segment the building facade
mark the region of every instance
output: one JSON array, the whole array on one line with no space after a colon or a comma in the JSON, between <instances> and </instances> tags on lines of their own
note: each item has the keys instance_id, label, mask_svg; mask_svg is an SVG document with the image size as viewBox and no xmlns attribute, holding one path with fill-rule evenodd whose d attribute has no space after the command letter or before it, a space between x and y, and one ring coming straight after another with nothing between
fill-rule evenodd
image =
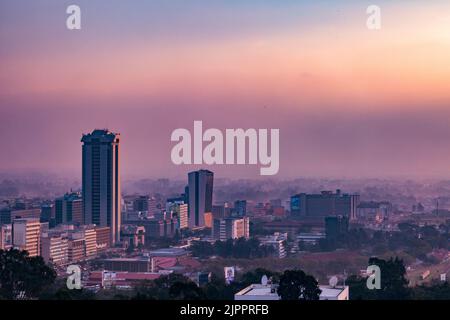
<instances>
[{"instance_id":1,"label":"building facade","mask_svg":"<svg viewBox=\"0 0 450 320\"><path fill-rule=\"evenodd\" d=\"M249 238L249 217L238 218L234 218L230 217L231 218L214 219L213 227L212 232L214 238L221 241L225 241L229 239Z\"/></svg>"},{"instance_id":2,"label":"building facade","mask_svg":"<svg viewBox=\"0 0 450 320\"><path fill-rule=\"evenodd\" d=\"M29 218L25 219L14 219L12 228L13 236L13 245L19 249L28 251L30 257L39 256L40 254L41 223L39 218Z\"/></svg>"},{"instance_id":3,"label":"building facade","mask_svg":"<svg viewBox=\"0 0 450 320\"><path fill-rule=\"evenodd\" d=\"M340 190L336 190L335 194L330 191L323 191L319 194L309 194L303 193L292 196L290 204L291 215L298 218L323 220L324 217L341 215L346 216L351 220L356 220L357 208L359 204L359 195L355 194L343 194Z\"/></svg>"},{"instance_id":4,"label":"building facade","mask_svg":"<svg viewBox=\"0 0 450 320\"><path fill-rule=\"evenodd\" d=\"M89 224L94 224L101 227L110 227L110 235L112 245L120 240L121 210L120 177L120 162L119 149L120 135L106 130L94 130L92 133L83 135L81 140L83 144L82 149L82 187L83 207L84 223Z\"/></svg>"},{"instance_id":5,"label":"building facade","mask_svg":"<svg viewBox=\"0 0 450 320\"><path fill-rule=\"evenodd\" d=\"M81 193L67 193L62 197L55 199L55 221L56 225L72 223L77 224L84 224L83 215L83 204L82 200Z\"/></svg>"},{"instance_id":6,"label":"building facade","mask_svg":"<svg viewBox=\"0 0 450 320\"><path fill-rule=\"evenodd\" d=\"M69 262L68 247L68 239L60 234L44 233L46 234L42 234L41 241L41 255L47 263L51 263L55 265L64 265Z\"/></svg>"},{"instance_id":7,"label":"building facade","mask_svg":"<svg viewBox=\"0 0 450 320\"><path fill-rule=\"evenodd\" d=\"M214 176L213 172L206 170L200 170L192 172L188 173L189 196L189 228L201 228L205 227L205 213L212 213L213 182Z\"/></svg>"}]
</instances>

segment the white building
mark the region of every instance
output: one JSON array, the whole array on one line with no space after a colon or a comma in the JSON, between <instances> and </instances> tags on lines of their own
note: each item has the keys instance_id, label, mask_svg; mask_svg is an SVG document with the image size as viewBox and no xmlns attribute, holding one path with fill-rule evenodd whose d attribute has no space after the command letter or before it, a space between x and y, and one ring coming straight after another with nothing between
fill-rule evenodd
<instances>
[{"instance_id":1,"label":"white building","mask_svg":"<svg viewBox=\"0 0 450 320\"><path fill-rule=\"evenodd\" d=\"M225 241L228 239L249 238L250 234L249 233L249 217L238 218L230 217L228 218L214 219L212 229L213 237L221 241Z\"/></svg>"},{"instance_id":2,"label":"white building","mask_svg":"<svg viewBox=\"0 0 450 320\"><path fill-rule=\"evenodd\" d=\"M271 246L275 249L277 257L280 258L285 258L287 254L286 251L286 242L288 237L288 233L279 233L277 232L272 235L258 238L260 242L261 245Z\"/></svg>"},{"instance_id":3,"label":"white building","mask_svg":"<svg viewBox=\"0 0 450 320\"><path fill-rule=\"evenodd\" d=\"M277 285L271 284L252 284L235 294L234 300L240 301L253 300L257 301L270 300L281 300L277 292ZM333 287L329 286L318 286L322 292L320 293L319 300L349 300L349 286L337 286Z\"/></svg>"},{"instance_id":4,"label":"white building","mask_svg":"<svg viewBox=\"0 0 450 320\"><path fill-rule=\"evenodd\" d=\"M39 256L40 254L40 247L41 225L39 219L31 218L27 218L25 219L15 219L13 222L13 245L19 249L28 251L30 257Z\"/></svg>"}]
</instances>

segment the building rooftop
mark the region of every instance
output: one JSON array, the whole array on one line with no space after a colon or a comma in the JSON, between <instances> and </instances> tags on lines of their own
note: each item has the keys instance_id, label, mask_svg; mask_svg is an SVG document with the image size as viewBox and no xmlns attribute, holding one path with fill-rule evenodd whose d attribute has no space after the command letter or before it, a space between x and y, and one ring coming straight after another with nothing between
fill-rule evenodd
<instances>
[{"instance_id":1,"label":"building rooftop","mask_svg":"<svg viewBox=\"0 0 450 320\"><path fill-rule=\"evenodd\" d=\"M165 248L161 249L155 250L149 252L150 255L153 256L180 256L187 255L188 252L184 249L180 248Z\"/></svg>"},{"instance_id":2,"label":"building rooftop","mask_svg":"<svg viewBox=\"0 0 450 320\"><path fill-rule=\"evenodd\" d=\"M277 285L269 284L265 285L261 284L252 284L235 294L235 300L279 300L280 298L277 292ZM339 286L333 287L322 285L319 286L321 293L318 299L323 300L349 300L349 286Z\"/></svg>"}]
</instances>

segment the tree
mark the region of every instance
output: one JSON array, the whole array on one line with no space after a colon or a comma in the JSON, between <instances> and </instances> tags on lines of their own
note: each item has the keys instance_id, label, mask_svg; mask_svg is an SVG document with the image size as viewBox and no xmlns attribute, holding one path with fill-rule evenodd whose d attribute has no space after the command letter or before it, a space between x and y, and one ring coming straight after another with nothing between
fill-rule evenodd
<instances>
[{"instance_id":1,"label":"tree","mask_svg":"<svg viewBox=\"0 0 450 320\"><path fill-rule=\"evenodd\" d=\"M398 300L409 299L411 295L411 291L408 287L408 281L406 278L406 269L402 260L396 257L395 259L391 258L387 261L377 258L369 258L369 265L376 265L380 268L381 274L381 288L369 290L366 285L367 279L355 276L352 276L347 279L347 283L350 288L350 299L355 300L361 299L366 300L371 300L375 299L380 300Z\"/></svg>"},{"instance_id":2,"label":"tree","mask_svg":"<svg viewBox=\"0 0 450 320\"><path fill-rule=\"evenodd\" d=\"M176 300L199 300L206 299L202 289L197 286L197 284L191 281L185 282L176 282L170 286L169 291L169 295L171 299Z\"/></svg>"},{"instance_id":3,"label":"tree","mask_svg":"<svg viewBox=\"0 0 450 320\"><path fill-rule=\"evenodd\" d=\"M46 300L91 300L95 298L95 293L91 291L84 288L80 289L71 290L67 288L66 279L57 279L53 285L39 294L39 299Z\"/></svg>"},{"instance_id":4,"label":"tree","mask_svg":"<svg viewBox=\"0 0 450 320\"><path fill-rule=\"evenodd\" d=\"M281 277L278 289L278 293L282 300L318 300L320 295L321 291L318 286L318 283L313 276L307 275L301 270L286 270Z\"/></svg>"},{"instance_id":5,"label":"tree","mask_svg":"<svg viewBox=\"0 0 450 320\"><path fill-rule=\"evenodd\" d=\"M194 241L191 246L190 249L191 250L193 255L200 258L206 258L214 254L214 247L209 242L205 241Z\"/></svg>"},{"instance_id":6,"label":"tree","mask_svg":"<svg viewBox=\"0 0 450 320\"><path fill-rule=\"evenodd\" d=\"M28 299L38 297L41 292L49 286L53 284L56 278L56 272L44 262L43 257L29 257L28 252L15 249L11 249L8 251L0 250L0 298L9 299Z\"/></svg>"},{"instance_id":7,"label":"tree","mask_svg":"<svg viewBox=\"0 0 450 320\"><path fill-rule=\"evenodd\" d=\"M163 276L157 279L149 281L142 281L135 289L132 299L137 300L158 300L181 299L198 299L201 297L200 292L195 289L191 284L192 283L198 288L196 284L192 282L189 278L179 274L172 273L166 276Z\"/></svg>"},{"instance_id":8,"label":"tree","mask_svg":"<svg viewBox=\"0 0 450 320\"><path fill-rule=\"evenodd\" d=\"M249 271L244 274L243 275L240 282L241 282L244 287L248 286L248 285L256 283L260 283L263 276L265 275L269 278L272 278L273 282L277 282L280 278L280 274L263 268L256 268L255 270Z\"/></svg>"}]
</instances>

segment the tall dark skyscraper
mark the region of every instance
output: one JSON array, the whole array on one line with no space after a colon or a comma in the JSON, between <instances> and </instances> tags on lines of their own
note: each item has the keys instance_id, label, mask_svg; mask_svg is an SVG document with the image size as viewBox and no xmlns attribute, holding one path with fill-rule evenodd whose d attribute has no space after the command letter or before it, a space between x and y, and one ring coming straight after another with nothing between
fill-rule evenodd
<instances>
[{"instance_id":1,"label":"tall dark skyscraper","mask_svg":"<svg viewBox=\"0 0 450 320\"><path fill-rule=\"evenodd\" d=\"M192 172L188 173L189 197L189 228L205 227L205 213L213 214L212 213L213 178L214 176L213 172L206 170L201 170Z\"/></svg>"},{"instance_id":2,"label":"tall dark skyscraper","mask_svg":"<svg viewBox=\"0 0 450 320\"><path fill-rule=\"evenodd\" d=\"M82 186L83 206L84 224L95 224L101 227L110 227L112 245L120 239L121 211L120 176L120 163L119 148L120 134L113 133L107 130L100 130L96 129L92 133L83 135L81 142L83 143L82 150Z\"/></svg>"}]
</instances>

